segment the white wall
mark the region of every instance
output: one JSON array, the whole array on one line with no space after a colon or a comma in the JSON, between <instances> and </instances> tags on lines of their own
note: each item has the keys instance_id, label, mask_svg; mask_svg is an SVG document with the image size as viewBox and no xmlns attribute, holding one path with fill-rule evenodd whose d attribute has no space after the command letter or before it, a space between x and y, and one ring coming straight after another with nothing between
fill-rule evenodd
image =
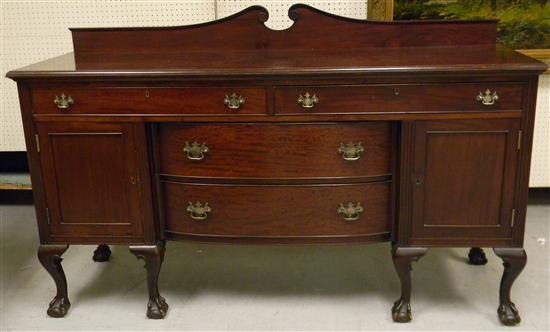
<instances>
[{"instance_id":1,"label":"white wall","mask_svg":"<svg viewBox=\"0 0 550 332\"><path fill-rule=\"evenodd\" d=\"M367 17L367 0L342 1L312 1L284 0L272 1L234 0L205 0L201 1L169 0L56 0L1 0L0 43L0 72L2 76L0 87L2 98L0 113L0 151L24 151L25 146L15 83L3 77L7 71L65 53L72 51L72 42L68 27L141 26L183 25L204 22L230 15L254 4L259 4L269 9L270 17L266 25L274 29L284 29L292 24L287 15L288 7L297 2L306 3L323 10L340 15L363 19ZM541 77L539 93L532 167L531 186L550 186L550 152L548 147L550 140L550 75Z\"/></svg>"}]
</instances>

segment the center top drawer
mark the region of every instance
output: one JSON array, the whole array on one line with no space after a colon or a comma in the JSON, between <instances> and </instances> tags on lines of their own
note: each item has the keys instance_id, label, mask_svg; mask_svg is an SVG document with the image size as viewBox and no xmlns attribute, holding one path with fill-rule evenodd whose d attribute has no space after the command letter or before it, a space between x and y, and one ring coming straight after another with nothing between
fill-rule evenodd
<instances>
[{"instance_id":1,"label":"center top drawer","mask_svg":"<svg viewBox=\"0 0 550 332\"><path fill-rule=\"evenodd\" d=\"M225 116L240 115L266 115L266 95L264 87L103 87L71 85L72 86L42 87L33 89L32 94L33 113L42 114L156 114L221 115Z\"/></svg>"}]
</instances>

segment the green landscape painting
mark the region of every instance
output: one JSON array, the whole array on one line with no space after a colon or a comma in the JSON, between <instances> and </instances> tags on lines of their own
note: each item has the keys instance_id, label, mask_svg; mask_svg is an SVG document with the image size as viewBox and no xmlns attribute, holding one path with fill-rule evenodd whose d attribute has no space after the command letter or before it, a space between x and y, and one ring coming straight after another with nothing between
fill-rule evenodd
<instances>
[{"instance_id":1,"label":"green landscape painting","mask_svg":"<svg viewBox=\"0 0 550 332\"><path fill-rule=\"evenodd\" d=\"M550 49L550 0L545 0L394 0L394 20L436 20L441 19L464 20L499 19L497 41L515 49Z\"/></svg>"}]
</instances>

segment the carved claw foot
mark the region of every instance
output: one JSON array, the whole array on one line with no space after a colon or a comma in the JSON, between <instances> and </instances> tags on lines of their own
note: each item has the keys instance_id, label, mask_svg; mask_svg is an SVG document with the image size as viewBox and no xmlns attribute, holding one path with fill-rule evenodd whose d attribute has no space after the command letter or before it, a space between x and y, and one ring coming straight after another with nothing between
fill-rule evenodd
<instances>
[{"instance_id":1,"label":"carved claw foot","mask_svg":"<svg viewBox=\"0 0 550 332\"><path fill-rule=\"evenodd\" d=\"M392 318L394 322L403 323L411 322L412 318L410 303L404 303L402 299L399 299L399 300L395 302L392 308Z\"/></svg>"},{"instance_id":2,"label":"carved claw foot","mask_svg":"<svg viewBox=\"0 0 550 332\"><path fill-rule=\"evenodd\" d=\"M164 318L168 310L168 305L165 300L160 294L158 288L158 280L162 263L164 258L165 248L164 242L160 242L155 245L130 246L130 251L139 259L143 259L145 262L145 266L147 273L147 284L149 296L149 300L147 308L147 317L151 319L160 319Z\"/></svg>"},{"instance_id":3,"label":"carved claw foot","mask_svg":"<svg viewBox=\"0 0 550 332\"><path fill-rule=\"evenodd\" d=\"M165 300L162 296L159 296L159 297L153 300L149 300L147 313L147 317L151 319L160 319L164 318L168 310L168 305Z\"/></svg>"},{"instance_id":4,"label":"carved claw foot","mask_svg":"<svg viewBox=\"0 0 550 332\"><path fill-rule=\"evenodd\" d=\"M499 306L497 312L501 323L508 326L515 325L521 322L521 319L518 311L510 297L511 289L512 285L527 263L527 256L523 248L493 248L495 254L500 257L503 261L504 270L500 286Z\"/></svg>"},{"instance_id":5,"label":"carved claw foot","mask_svg":"<svg viewBox=\"0 0 550 332\"><path fill-rule=\"evenodd\" d=\"M47 313L50 317L59 318L64 317L67 313L70 307L70 303L68 299L68 298L56 296L50 303L48 308Z\"/></svg>"},{"instance_id":6,"label":"carved claw foot","mask_svg":"<svg viewBox=\"0 0 550 332\"><path fill-rule=\"evenodd\" d=\"M504 325L509 326L513 326L518 324L521 322L521 318L518 311L515 306L514 303L510 303L506 304L500 305L497 312L500 320Z\"/></svg>"},{"instance_id":7,"label":"carved claw foot","mask_svg":"<svg viewBox=\"0 0 550 332\"><path fill-rule=\"evenodd\" d=\"M39 260L42 265L50 275L55 283L56 287L56 294L54 298L50 303L47 312L49 316L57 318L65 316L70 306L67 289L67 281L61 264L62 260L61 256L68 249L68 245L40 245L38 252L38 256Z\"/></svg>"},{"instance_id":8,"label":"carved claw foot","mask_svg":"<svg viewBox=\"0 0 550 332\"><path fill-rule=\"evenodd\" d=\"M393 244L392 251L392 257L394 266L400 280L401 286L401 295L399 300L395 302L392 308L392 317L395 322L403 323L410 322L412 319L411 307L410 303L411 295L411 278L412 262L417 261L427 252L427 248L413 247L401 247Z\"/></svg>"},{"instance_id":9,"label":"carved claw foot","mask_svg":"<svg viewBox=\"0 0 550 332\"><path fill-rule=\"evenodd\" d=\"M484 252L482 248L476 247L472 247L469 252L468 254L469 264L474 265L485 265L488 261Z\"/></svg>"},{"instance_id":10,"label":"carved claw foot","mask_svg":"<svg viewBox=\"0 0 550 332\"><path fill-rule=\"evenodd\" d=\"M102 244L97 247L93 254L93 261L98 262L105 262L109 261L112 252L111 251L108 245L104 245Z\"/></svg>"}]
</instances>

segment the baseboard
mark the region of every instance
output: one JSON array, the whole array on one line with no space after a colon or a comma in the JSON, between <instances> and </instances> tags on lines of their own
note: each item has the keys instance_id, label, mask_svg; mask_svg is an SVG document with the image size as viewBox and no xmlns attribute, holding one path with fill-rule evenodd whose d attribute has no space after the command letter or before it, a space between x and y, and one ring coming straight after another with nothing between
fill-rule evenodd
<instances>
[{"instance_id":1,"label":"baseboard","mask_svg":"<svg viewBox=\"0 0 550 332\"><path fill-rule=\"evenodd\" d=\"M29 172L29 170L26 151L10 151L4 152L0 151L0 173L7 172L21 172L25 173Z\"/></svg>"}]
</instances>

